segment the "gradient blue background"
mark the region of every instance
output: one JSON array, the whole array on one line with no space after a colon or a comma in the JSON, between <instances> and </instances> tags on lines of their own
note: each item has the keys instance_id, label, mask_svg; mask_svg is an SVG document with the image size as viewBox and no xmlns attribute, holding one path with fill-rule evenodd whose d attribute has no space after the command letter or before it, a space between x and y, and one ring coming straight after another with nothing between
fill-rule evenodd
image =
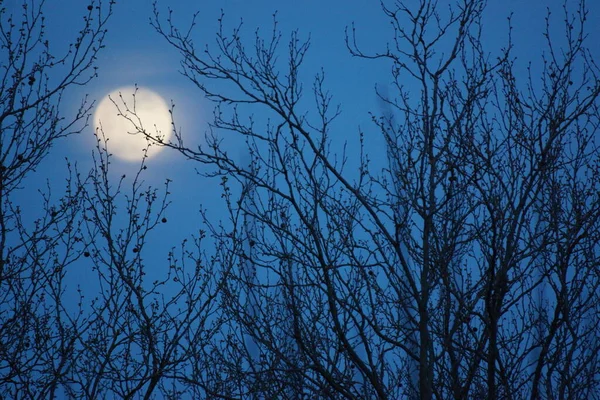
<instances>
[{"instance_id":1,"label":"gradient blue background","mask_svg":"<svg viewBox=\"0 0 600 400\"><path fill-rule=\"evenodd\" d=\"M360 46L366 51L384 50L386 42L392 40L392 29L377 0L356 0L256 1L244 0L204 1L159 1L157 6L165 17L169 5L174 11L174 21L183 28L189 24L193 12L199 11L194 38L198 48L214 44L221 9L226 13L225 26L232 29L243 18L247 43L251 46L255 28L260 27L267 36L272 30L272 14L277 11L277 19L283 34L282 58L287 50L286 40L292 30L298 29L302 38L311 37L311 47L304 66L305 95L309 97L313 76L323 68L327 77L326 84L343 112L332 130L333 150L341 152L343 142L348 140L350 157L356 159L359 127L365 132L371 159L383 159L384 147L368 113L381 111L374 92L375 85L388 85L391 79L390 65L383 61L369 61L351 57L344 44L344 29L355 21ZM152 14L152 0L117 0L104 49L98 61L99 77L86 86L70 91L63 104L63 112L69 116L73 114L82 97L87 94L97 102L116 88L135 84L157 91L166 101L175 103L176 125L190 142L201 141L212 117L212 104L203 98L201 92L179 74L180 55L148 24ZM205 168L168 150L149 160L144 176L146 183L159 186L168 178L172 179L171 195L172 204L167 213L170 222L160 226L150 238L151 246L146 247L144 257L157 270L167 268L167 249L178 244L186 237L202 228L198 210L201 205L209 210L214 222L226 217L220 195L219 181L200 177L195 170ZM495 55L506 44L508 23L506 18L513 12L513 35L518 66L524 72L528 62L539 63L546 44L543 35L547 6L555 10L552 18L559 40L563 32L562 0L490 0L485 16L483 41L486 50ZM93 127L89 126L81 135L59 141L36 174L30 176L18 199L31 220L42 213L37 189L45 186L46 178L61 194L66 174L65 157L77 164L82 173L91 169L91 154L94 148ZM48 22L48 38L56 47L65 46L82 25L88 2L80 0L47 0L45 9ZM598 60L600 53L600 2L589 1L590 12L587 30L589 37L588 45ZM113 159L112 170L115 177L134 174L139 165ZM81 284L89 271L84 263L73 278ZM231 145L242 159L244 152L242 144L231 141ZM8 8L18 8L20 1L8 0ZM441 0L440 5L454 3ZM407 5L417 1L406 0Z\"/></svg>"}]
</instances>

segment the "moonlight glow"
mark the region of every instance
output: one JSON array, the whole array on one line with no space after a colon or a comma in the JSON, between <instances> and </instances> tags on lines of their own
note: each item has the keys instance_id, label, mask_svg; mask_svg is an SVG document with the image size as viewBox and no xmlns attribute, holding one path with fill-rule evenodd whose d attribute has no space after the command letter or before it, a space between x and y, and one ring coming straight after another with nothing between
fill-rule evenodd
<instances>
[{"instance_id":1,"label":"moonlight glow","mask_svg":"<svg viewBox=\"0 0 600 400\"><path fill-rule=\"evenodd\" d=\"M102 131L108 140L108 151L120 159L127 161L139 161L143 157L144 151L148 145L148 139L144 136L143 131L154 137L159 137L167 143L172 132L171 125L171 118L168 105L159 95L149 89L129 87L123 87L111 92L101 100L94 115L94 126L100 137L102 137ZM156 144L152 144L147 153L148 157L153 157L163 148Z\"/></svg>"}]
</instances>

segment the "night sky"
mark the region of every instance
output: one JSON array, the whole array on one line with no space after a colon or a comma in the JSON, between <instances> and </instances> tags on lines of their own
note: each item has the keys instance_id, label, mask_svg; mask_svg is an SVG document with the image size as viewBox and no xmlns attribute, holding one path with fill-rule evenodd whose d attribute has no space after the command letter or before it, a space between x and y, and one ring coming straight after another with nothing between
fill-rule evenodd
<instances>
[{"instance_id":1,"label":"night sky","mask_svg":"<svg viewBox=\"0 0 600 400\"><path fill-rule=\"evenodd\" d=\"M225 14L224 27L231 30L243 19L242 33L250 46L257 26L266 35L271 33L274 12L283 35L282 49L286 49L286 40L292 30L298 29L301 38L311 37L311 49L304 65L305 91L309 97L314 75L324 69L327 87L343 111L330 132L334 151L341 151L343 142L348 142L349 160L356 159L358 131L363 130L367 139L367 148L376 166L384 149L376 127L372 124L369 112L381 112L374 92L375 84L384 87L390 83L389 64L383 61L369 61L351 57L344 43L344 29L355 22L359 44L366 52L383 50L391 28L377 1L318 0L296 1L190 1L175 1L157 1L164 22L168 6L173 8L175 22L183 29L188 25L194 12L198 12L194 37L197 48L214 45L221 9ZM179 56L149 23L153 15L152 1L147 0L116 1L113 18L109 21L106 47L98 59L99 77L84 87L77 87L68 92L62 104L63 113L69 118L85 95L98 103L116 88L136 85L159 93L168 104L175 104L174 114L177 128L189 143L201 143L212 117L212 104L180 73ZM205 207L216 224L225 215L218 179L208 179L197 174L206 171L206 167L185 159L174 151L167 149L148 161L143 177L147 184L160 187L167 178L173 181L170 190L172 203L167 212L168 222L154 231L144 256L152 270L159 272L167 266L166 258L168 250L202 228L198 211L200 207ZM508 23L507 18L512 11L513 37L518 66L524 71L528 61L538 62L544 44L543 32L547 5L557 11L552 17L557 26L561 26L561 0L536 0L530 1L511 0L507 1L490 1L484 23L483 43L493 57L506 44ZM30 175L17 200L27 218L32 220L43 213L37 189L44 188L48 179L57 197L62 192L66 175L66 158L84 174L91 168L94 148L93 127L91 123L82 134L58 141L50 154L35 174ZM64 48L80 28L88 3L81 0L46 0L48 38L54 48ZM592 52L597 55L600 51L597 39L600 35L600 4L590 0L589 42ZM139 168L139 162L128 162L113 158L111 168L115 181L124 174L129 180ZM84 260L69 278L75 283L84 285L90 272ZM227 146L242 159L245 153L243 143L224 135ZM12 4L21 3L14 0L8 0L9 13ZM348 172L353 173L351 163Z\"/></svg>"}]
</instances>

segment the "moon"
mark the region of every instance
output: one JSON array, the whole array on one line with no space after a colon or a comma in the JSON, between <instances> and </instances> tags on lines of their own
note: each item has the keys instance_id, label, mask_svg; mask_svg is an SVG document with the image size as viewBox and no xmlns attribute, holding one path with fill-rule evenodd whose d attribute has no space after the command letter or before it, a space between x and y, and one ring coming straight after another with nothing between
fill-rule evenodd
<instances>
[{"instance_id":1,"label":"moon","mask_svg":"<svg viewBox=\"0 0 600 400\"><path fill-rule=\"evenodd\" d=\"M122 160L130 162L141 161L145 151L148 158L155 157L164 147L150 141L142 132L143 131L153 137L159 138L167 144L172 133L172 121L168 105L164 99L154 91L141 87L128 86L114 90L101 100L94 114L94 127L100 140L103 136L108 140L106 144L108 152Z\"/></svg>"}]
</instances>

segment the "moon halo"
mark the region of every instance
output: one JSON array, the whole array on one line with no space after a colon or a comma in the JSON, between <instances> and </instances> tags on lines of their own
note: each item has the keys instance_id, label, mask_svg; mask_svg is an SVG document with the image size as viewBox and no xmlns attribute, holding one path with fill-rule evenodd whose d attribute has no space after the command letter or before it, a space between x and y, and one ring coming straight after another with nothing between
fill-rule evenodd
<instances>
[{"instance_id":1,"label":"moon halo","mask_svg":"<svg viewBox=\"0 0 600 400\"><path fill-rule=\"evenodd\" d=\"M128 86L119 88L112 91L100 101L94 114L93 120L94 126L100 138L104 135L108 140L107 145L109 152L119 159L130 162L140 161L144 154L144 149L148 149L146 154L148 158L153 157L161 151L163 147L155 143L148 147L149 141L141 131L143 130L152 137L160 137L162 141L168 142L172 133L171 116L168 105L162 97L148 88Z\"/></svg>"}]
</instances>

